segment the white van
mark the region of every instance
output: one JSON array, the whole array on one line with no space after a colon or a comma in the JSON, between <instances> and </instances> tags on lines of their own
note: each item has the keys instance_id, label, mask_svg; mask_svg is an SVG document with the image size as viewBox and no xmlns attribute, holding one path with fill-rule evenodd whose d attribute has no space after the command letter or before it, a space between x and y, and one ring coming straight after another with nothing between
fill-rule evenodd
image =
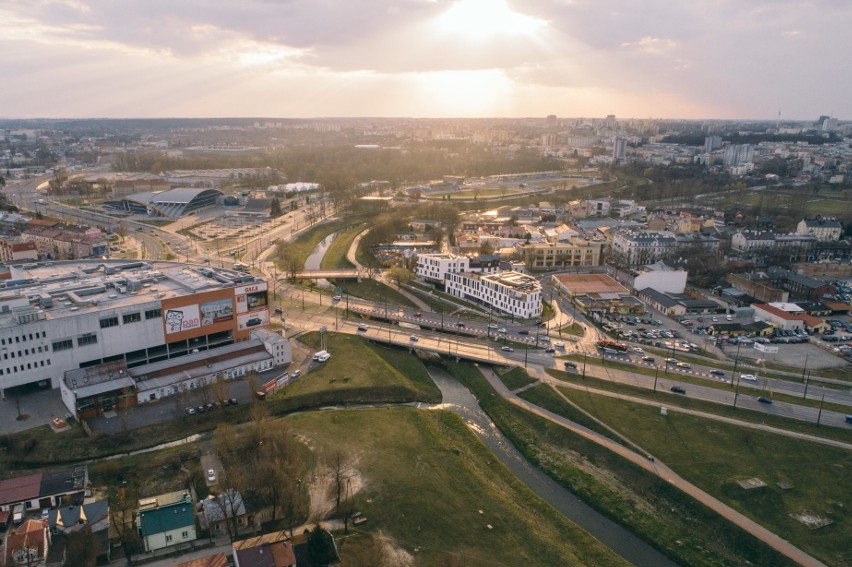
<instances>
[{"instance_id":1,"label":"white van","mask_svg":"<svg viewBox=\"0 0 852 567\"><path fill-rule=\"evenodd\" d=\"M562 349L565 348L565 343L561 341L557 341L553 343L554 345L554 347Z\"/></svg>"},{"instance_id":2,"label":"white van","mask_svg":"<svg viewBox=\"0 0 852 567\"><path fill-rule=\"evenodd\" d=\"M13 509L13 522L15 526L19 525L23 523L24 517L24 507L23 503L18 503Z\"/></svg>"},{"instance_id":3,"label":"white van","mask_svg":"<svg viewBox=\"0 0 852 567\"><path fill-rule=\"evenodd\" d=\"M327 351L323 350L318 352L313 355L313 360L319 362L325 362L331 358L331 356Z\"/></svg>"}]
</instances>

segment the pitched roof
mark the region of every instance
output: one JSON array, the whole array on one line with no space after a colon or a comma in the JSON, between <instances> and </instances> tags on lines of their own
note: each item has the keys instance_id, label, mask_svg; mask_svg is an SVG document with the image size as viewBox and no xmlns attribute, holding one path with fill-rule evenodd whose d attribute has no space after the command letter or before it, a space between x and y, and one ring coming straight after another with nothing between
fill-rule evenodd
<instances>
[{"instance_id":1,"label":"pitched roof","mask_svg":"<svg viewBox=\"0 0 852 567\"><path fill-rule=\"evenodd\" d=\"M0 481L0 505L12 504L33 499L38 498L39 494L42 477L42 473L36 473L36 474Z\"/></svg>"},{"instance_id":2,"label":"pitched roof","mask_svg":"<svg viewBox=\"0 0 852 567\"><path fill-rule=\"evenodd\" d=\"M177 567L229 567L230 563L224 553L219 553L203 557L180 563L174 566Z\"/></svg>"}]
</instances>

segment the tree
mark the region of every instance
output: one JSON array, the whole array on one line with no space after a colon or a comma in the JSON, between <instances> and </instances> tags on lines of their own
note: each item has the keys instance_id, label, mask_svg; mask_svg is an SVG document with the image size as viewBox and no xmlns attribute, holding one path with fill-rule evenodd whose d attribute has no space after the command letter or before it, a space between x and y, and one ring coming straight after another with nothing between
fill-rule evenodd
<instances>
[{"instance_id":1,"label":"tree","mask_svg":"<svg viewBox=\"0 0 852 567\"><path fill-rule=\"evenodd\" d=\"M142 549L142 545L135 522L135 515L137 508L138 486L131 484L125 484L111 490L109 495L110 507L109 519L114 532L118 538L128 566L132 564L132 555Z\"/></svg>"},{"instance_id":2,"label":"tree","mask_svg":"<svg viewBox=\"0 0 852 567\"><path fill-rule=\"evenodd\" d=\"M331 536L327 531L318 525L313 528L305 531L306 539L306 559L305 563L307 567L326 567L338 559L335 552Z\"/></svg>"},{"instance_id":3,"label":"tree","mask_svg":"<svg viewBox=\"0 0 852 567\"><path fill-rule=\"evenodd\" d=\"M280 201L276 195L272 200L271 206L270 213L273 218L277 218L282 214Z\"/></svg>"},{"instance_id":4,"label":"tree","mask_svg":"<svg viewBox=\"0 0 852 567\"><path fill-rule=\"evenodd\" d=\"M71 565L83 567L94 567L97 561L96 546L96 542L91 530L91 526L87 525L81 529L67 535L65 554L65 565Z\"/></svg>"},{"instance_id":5,"label":"tree","mask_svg":"<svg viewBox=\"0 0 852 567\"><path fill-rule=\"evenodd\" d=\"M386 272L387 277L396 282L397 286L410 283L414 278L413 272L401 266L394 266Z\"/></svg>"}]
</instances>

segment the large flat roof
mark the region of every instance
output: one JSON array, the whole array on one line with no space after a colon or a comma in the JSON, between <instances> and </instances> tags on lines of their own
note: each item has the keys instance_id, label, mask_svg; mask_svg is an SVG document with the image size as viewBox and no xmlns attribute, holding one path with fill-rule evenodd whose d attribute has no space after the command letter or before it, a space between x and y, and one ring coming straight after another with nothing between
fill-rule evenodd
<instances>
[{"instance_id":1,"label":"large flat roof","mask_svg":"<svg viewBox=\"0 0 852 567\"><path fill-rule=\"evenodd\" d=\"M565 287L573 294L600 294L604 293L625 294L629 293L627 289L609 276L604 274L565 274L551 276Z\"/></svg>"},{"instance_id":2,"label":"large flat roof","mask_svg":"<svg viewBox=\"0 0 852 567\"><path fill-rule=\"evenodd\" d=\"M0 312L0 328L13 326L15 309L33 308L43 313L45 318L50 319L113 308L122 308L252 283L260 280L251 275L233 270L170 261L78 260L73 261L18 262L11 264L11 277L0 284L0 304L9 305L9 310Z\"/></svg>"}]
</instances>

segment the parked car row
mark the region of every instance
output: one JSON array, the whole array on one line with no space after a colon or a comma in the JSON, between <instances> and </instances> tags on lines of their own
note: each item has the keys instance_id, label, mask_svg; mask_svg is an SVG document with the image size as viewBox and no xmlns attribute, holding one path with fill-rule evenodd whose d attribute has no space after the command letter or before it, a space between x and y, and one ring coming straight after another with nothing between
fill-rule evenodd
<instances>
[{"instance_id":1,"label":"parked car row","mask_svg":"<svg viewBox=\"0 0 852 567\"><path fill-rule=\"evenodd\" d=\"M215 410L220 406L234 405L238 405L239 401L235 398L231 398L220 402L212 402L192 407L185 408L185 412L189 415L201 414L202 413L211 412Z\"/></svg>"}]
</instances>

